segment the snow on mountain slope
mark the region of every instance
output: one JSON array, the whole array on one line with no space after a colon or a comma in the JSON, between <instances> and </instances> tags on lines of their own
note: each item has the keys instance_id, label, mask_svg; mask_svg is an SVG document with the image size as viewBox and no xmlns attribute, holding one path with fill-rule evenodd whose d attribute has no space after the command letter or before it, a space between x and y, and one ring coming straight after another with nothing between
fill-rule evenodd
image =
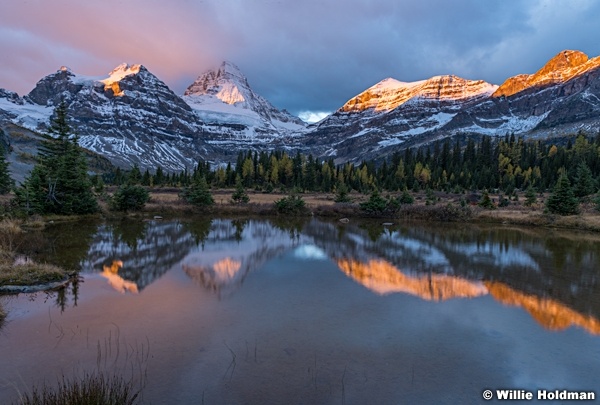
<instances>
[{"instance_id":1,"label":"snow on mountain slope","mask_svg":"<svg viewBox=\"0 0 600 405\"><path fill-rule=\"evenodd\" d=\"M369 110L376 112L388 112L413 99L419 99L445 101L458 101L470 99L488 97L499 87L480 80L476 81L467 80L449 74L448 76L436 76L429 79L415 82L401 82L391 78L387 78L366 90L350 100L339 109L343 112L358 112Z\"/></svg>"},{"instance_id":2,"label":"snow on mountain slope","mask_svg":"<svg viewBox=\"0 0 600 405\"><path fill-rule=\"evenodd\" d=\"M216 69L210 70L202 74L184 92L183 100L195 111L197 115L205 124L209 143L224 145L237 142L252 143L279 144L283 139L301 135L305 130L306 124L298 118L293 116L284 110L280 111L265 99L252 90L246 78L236 66L228 62L224 62Z\"/></svg>"},{"instance_id":3,"label":"snow on mountain slope","mask_svg":"<svg viewBox=\"0 0 600 405\"><path fill-rule=\"evenodd\" d=\"M42 106L28 102L24 102L17 94L0 89L0 117L4 116L4 118L16 124L29 129L35 130L42 125L46 124L53 111L52 107Z\"/></svg>"},{"instance_id":4,"label":"snow on mountain slope","mask_svg":"<svg viewBox=\"0 0 600 405\"><path fill-rule=\"evenodd\" d=\"M547 136L580 131L594 132L600 129L600 57L592 58L578 51L562 51L533 75L519 75L508 79L499 87L480 80L468 80L449 75L408 83L388 78L353 97L334 113L315 124L307 125L284 110L280 111L252 90L247 80L236 66L227 62L199 76L180 98L143 66L122 64L105 76L97 77L79 75L64 67L40 80L32 91L22 99L14 93L0 89L0 124L8 122L43 132L55 107L63 100L68 104L70 118L83 146L104 155L119 166L130 167L133 162L152 171L159 165L171 172L193 167L200 158L216 162L233 161L239 151L282 149L335 158L338 163L382 158L402 148L422 145L457 134L503 136L509 133L532 137Z\"/></svg>"},{"instance_id":5,"label":"snow on mountain slope","mask_svg":"<svg viewBox=\"0 0 600 405\"><path fill-rule=\"evenodd\" d=\"M103 77L94 77L75 74L68 67L62 67L56 72L41 79L32 91L22 99L22 104L11 106L11 121L44 133L55 106L64 101L68 107L70 122L77 134L81 145L108 158L116 165L128 168L133 164L153 170L160 165L168 171L177 171L193 167L199 159L207 156L207 146L202 137L202 124L191 108L169 89L166 85L143 66L122 64Z\"/></svg>"},{"instance_id":6,"label":"snow on mountain slope","mask_svg":"<svg viewBox=\"0 0 600 405\"><path fill-rule=\"evenodd\" d=\"M314 154L331 157L340 162L379 158L401 148L426 144L433 141L458 134L501 136L511 133L537 137L563 133L574 133L580 130L592 132L600 128L600 57L589 59L584 53L573 51L563 51L550 60L546 65L533 75L521 75L508 79L501 87L481 81L471 81L452 76L438 76L422 81L407 83L391 79L386 79L349 100L339 110L311 128L305 143L312 148Z\"/></svg>"},{"instance_id":7,"label":"snow on mountain slope","mask_svg":"<svg viewBox=\"0 0 600 405\"><path fill-rule=\"evenodd\" d=\"M585 54L579 51L565 50L556 55L534 74L530 75L523 74L512 77L508 79L494 92L493 97L510 96L532 87L546 87L563 83L578 76L587 72L592 69L600 67L600 57L596 57L591 59Z\"/></svg>"}]
</instances>

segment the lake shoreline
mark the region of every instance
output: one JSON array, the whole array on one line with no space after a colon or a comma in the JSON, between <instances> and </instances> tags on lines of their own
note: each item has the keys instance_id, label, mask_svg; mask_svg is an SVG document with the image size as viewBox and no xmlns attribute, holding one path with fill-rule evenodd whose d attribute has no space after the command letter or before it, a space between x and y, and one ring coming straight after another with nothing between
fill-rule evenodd
<instances>
[{"instance_id":1,"label":"lake shoreline","mask_svg":"<svg viewBox=\"0 0 600 405\"><path fill-rule=\"evenodd\" d=\"M396 212L370 213L361 210L359 204L368 200L369 196L356 193L351 193L352 203L336 203L332 193L309 193L299 194L306 202L307 211L303 216L312 216L320 218L341 219L377 219L383 222L451 222L481 224L495 224L568 229L600 232L600 212L596 211L590 203L581 204L581 213L577 215L563 216L545 213L544 201L547 196L540 197L541 201L528 207L517 201L511 201L508 206L485 209L475 204L461 204L460 200L466 197L462 194L441 194L438 201L432 204L426 204L425 192L413 193L415 200L414 204L400 206ZM218 190L212 193L216 204L206 208L195 207L179 198L177 193L169 190L150 190L150 200L140 212L126 214L111 212L104 212L109 218L124 215L150 217L175 217L179 215L190 215L205 214L223 217L228 216L240 217L247 216L271 216L284 217L288 216L277 212L273 202L290 195L286 193L266 193L247 191L251 201L246 204L234 204L230 202L233 190ZM500 200L500 196L491 195L492 199Z\"/></svg>"}]
</instances>

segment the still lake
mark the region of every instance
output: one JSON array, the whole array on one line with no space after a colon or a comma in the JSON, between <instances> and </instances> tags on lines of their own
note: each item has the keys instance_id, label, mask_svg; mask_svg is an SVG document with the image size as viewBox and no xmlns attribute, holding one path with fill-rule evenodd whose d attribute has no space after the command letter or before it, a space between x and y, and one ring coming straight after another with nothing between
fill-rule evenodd
<instances>
[{"instance_id":1,"label":"still lake","mask_svg":"<svg viewBox=\"0 0 600 405\"><path fill-rule=\"evenodd\" d=\"M483 390L499 388L595 391L600 396L600 235L551 230L484 226L404 224L384 225L371 222L336 223L317 220L255 219L192 219L58 224L34 234L25 242L30 256L81 270L81 281L58 293L23 294L0 298L8 317L0 329L0 403L9 403L34 385L98 371L121 374L143 386L143 404L354 404L481 403Z\"/></svg>"}]
</instances>

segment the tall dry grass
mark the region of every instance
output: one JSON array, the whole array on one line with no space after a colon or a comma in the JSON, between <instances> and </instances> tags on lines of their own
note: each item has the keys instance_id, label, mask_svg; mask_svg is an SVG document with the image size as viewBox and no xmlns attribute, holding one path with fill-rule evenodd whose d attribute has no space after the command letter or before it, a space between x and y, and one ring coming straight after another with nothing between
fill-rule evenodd
<instances>
[{"instance_id":1,"label":"tall dry grass","mask_svg":"<svg viewBox=\"0 0 600 405\"><path fill-rule=\"evenodd\" d=\"M10 219L3 219L0 223L0 287L5 286L24 286L44 284L65 280L67 276L66 271L56 266L34 262L25 257L18 257L17 251L22 242L23 233L21 221Z\"/></svg>"},{"instance_id":2,"label":"tall dry grass","mask_svg":"<svg viewBox=\"0 0 600 405\"><path fill-rule=\"evenodd\" d=\"M27 405L69 405L92 404L117 404L130 405L136 403L140 395L140 390L135 388L133 382L117 375L110 376L103 373L86 374L82 379L67 379L64 375L56 387L45 384L40 388L34 387L31 393L24 393L18 404Z\"/></svg>"}]
</instances>

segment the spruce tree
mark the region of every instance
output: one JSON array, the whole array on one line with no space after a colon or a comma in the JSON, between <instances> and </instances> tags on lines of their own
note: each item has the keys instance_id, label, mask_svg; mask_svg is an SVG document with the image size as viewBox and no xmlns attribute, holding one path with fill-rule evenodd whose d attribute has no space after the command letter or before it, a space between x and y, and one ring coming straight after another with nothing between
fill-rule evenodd
<instances>
[{"instance_id":1,"label":"spruce tree","mask_svg":"<svg viewBox=\"0 0 600 405\"><path fill-rule=\"evenodd\" d=\"M5 150L4 146L0 142L0 194L6 194L10 192L13 185L13 181L10 175L10 172L8 167L8 163L5 156Z\"/></svg>"},{"instance_id":2,"label":"spruce tree","mask_svg":"<svg viewBox=\"0 0 600 405\"><path fill-rule=\"evenodd\" d=\"M341 181L337 187L335 199L333 200L337 203L347 203L351 202L351 198L349 196L349 191L347 186L342 182Z\"/></svg>"},{"instance_id":3,"label":"spruce tree","mask_svg":"<svg viewBox=\"0 0 600 405\"><path fill-rule=\"evenodd\" d=\"M240 203L244 204L249 202L249 197L244 188L240 175L236 176L236 189L232 196L231 202L234 203Z\"/></svg>"},{"instance_id":4,"label":"spruce tree","mask_svg":"<svg viewBox=\"0 0 600 405\"><path fill-rule=\"evenodd\" d=\"M593 200L596 211L600 211L600 192L595 196L594 200Z\"/></svg>"},{"instance_id":5,"label":"spruce tree","mask_svg":"<svg viewBox=\"0 0 600 405\"><path fill-rule=\"evenodd\" d=\"M194 205L201 207L206 207L210 206L214 204L214 200L210 192L209 187L206 180L204 176L196 176L190 185L185 187L182 193L182 197L188 202Z\"/></svg>"},{"instance_id":6,"label":"spruce tree","mask_svg":"<svg viewBox=\"0 0 600 405\"><path fill-rule=\"evenodd\" d=\"M577 175L574 187L574 193L576 197L582 198L594 193L596 189L595 184L592 173L590 169L585 162L581 162L577 168Z\"/></svg>"},{"instance_id":7,"label":"spruce tree","mask_svg":"<svg viewBox=\"0 0 600 405\"><path fill-rule=\"evenodd\" d=\"M546 208L551 213L562 215L573 215L579 213L579 202L575 196L570 184L569 180L566 174L562 172L557 182L552 194L546 202Z\"/></svg>"},{"instance_id":8,"label":"spruce tree","mask_svg":"<svg viewBox=\"0 0 600 405\"><path fill-rule=\"evenodd\" d=\"M484 190L481 199L478 204L480 206L487 209L494 209L496 208L491 199L487 190Z\"/></svg>"},{"instance_id":9,"label":"spruce tree","mask_svg":"<svg viewBox=\"0 0 600 405\"><path fill-rule=\"evenodd\" d=\"M63 102L54 110L54 117L51 122L48 138L42 142L38 155L38 162L20 188L16 190L16 198L19 205L24 208L27 214L59 214L64 215L93 213L97 211L98 205L92 190L92 184L89 177L87 162L84 154L77 142L77 138L72 132L67 119L67 105Z\"/></svg>"},{"instance_id":10,"label":"spruce tree","mask_svg":"<svg viewBox=\"0 0 600 405\"><path fill-rule=\"evenodd\" d=\"M414 199L408 191L407 189L404 189L403 193L401 195L398 200L400 204L412 204L414 203Z\"/></svg>"},{"instance_id":11,"label":"spruce tree","mask_svg":"<svg viewBox=\"0 0 600 405\"><path fill-rule=\"evenodd\" d=\"M531 185L529 185L526 191L525 196L526 199L524 204L527 206L531 206L537 202L536 194L535 191Z\"/></svg>"}]
</instances>

